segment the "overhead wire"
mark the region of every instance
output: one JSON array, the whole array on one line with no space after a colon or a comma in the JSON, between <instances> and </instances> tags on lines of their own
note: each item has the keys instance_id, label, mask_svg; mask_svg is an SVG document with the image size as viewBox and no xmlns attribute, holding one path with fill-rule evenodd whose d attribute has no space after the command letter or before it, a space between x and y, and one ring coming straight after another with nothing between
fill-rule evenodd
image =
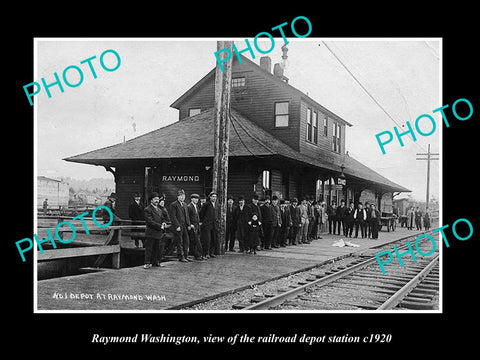
<instances>
[{"instance_id":1,"label":"overhead wire","mask_svg":"<svg viewBox=\"0 0 480 360\"><path fill-rule=\"evenodd\" d=\"M350 70L343 62L333 51L326 43L326 42L322 40L322 42L325 46L336 59L345 69L352 77L357 83L372 100L387 116L388 118L394 122L397 126L402 127L375 98L369 91L360 81ZM423 150L426 151L422 146L415 141L414 142L415 144ZM412 139L413 141L413 136Z\"/></svg>"}]
</instances>

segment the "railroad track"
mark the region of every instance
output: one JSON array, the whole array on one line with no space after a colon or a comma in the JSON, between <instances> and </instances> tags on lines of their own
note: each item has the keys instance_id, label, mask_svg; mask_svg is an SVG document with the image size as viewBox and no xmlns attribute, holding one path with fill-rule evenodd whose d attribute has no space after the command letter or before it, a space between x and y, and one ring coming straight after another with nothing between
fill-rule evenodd
<instances>
[{"instance_id":1,"label":"railroad track","mask_svg":"<svg viewBox=\"0 0 480 360\"><path fill-rule=\"evenodd\" d=\"M375 257L361 258L345 266L334 268L329 274L318 274L316 279L310 278L299 286L266 298L244 307L243 310L356 310L362 309L371 310L413 309L418 310L428 310L436 308L435 299L439 290L439 275L438 271L439 259L438 250L431 256L414 261L410 256L401 258L405 266L402 267L396 259L385 267L386 275L380 271ZM428 246L424 241L420 246L420 248Z\"/></svg>"},{"instance_id":2,"label":"railroad track","mask_svg":"<svg viewBox=\"0 0 480 360\"><path fill-rule=\"evenodd\" d=\"M176 307L171 309L200 310L229 310L233 309L242 310L281 309L287 307L293 309L302 309L315 308L312 300L304 302L303 306L295 306L292 302L295 297L304 297L310 294L314 288L322 287L319 279L323 281L324 286L337 279L341 283L341 277L369 266L369 274L362 275L358 273L351 275L358 281L363 276L367 278L377 277L379 282L386 281L390 274L382 275L376 260L375 255L383 250L391 250L395 245L400 252L405 246L406 240L413 240L420 234L415 234L351 254L341 258L332 259L317 265L302 269L292 273L245 287L230 291ZM404 299L401 306L405 308L428 309L432 307L431 297L438 294L438 268L433 268L428 275L424 274L419 276L425 278L422 285L418 285L408 298L408 301ZM343 304L341 298L334 307L324 303L325 309L337 308L374 309L375 305L368 305L369 300L364 299L364 304L357 302L357 306ZM401 277L404 286L410 279L405 277L407 267L394 270L400 272L394 280L398 282ZM339 287L335 289L330 288L326 295L331 301L336 293L345 293L346 289ZM342 287L349 287L358 293L360 289L367 290L366 284L349 284ZM385 266L386 271L393 272L395 259L391 263ZM432 260L435 254L427 258L419 258L415 264L423 264L423 260ZM392 293L392 289L383 289L389 293ZM400 289L399 283L392 288ZM408 263L407 258L403 257L404 263ZM376 300L375 306L381 306ZM429 300L424 299L428 294ZM410 277L410 269L407 276Z\"/></svg>"}]
</instances>

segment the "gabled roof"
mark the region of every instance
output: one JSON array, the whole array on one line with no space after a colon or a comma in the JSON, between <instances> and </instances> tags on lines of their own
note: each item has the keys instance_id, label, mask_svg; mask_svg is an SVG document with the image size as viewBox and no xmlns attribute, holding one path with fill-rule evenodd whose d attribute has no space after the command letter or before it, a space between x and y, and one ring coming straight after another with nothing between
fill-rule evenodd
<instances>
[{"instance_id":1,"label":"gabled roof","mask_svg":"<svg viewBox=\"0 0 480 360\"><path fill-rule=\"evenodd\" d=\"M325 114L338 120L339 120L349 126L353 125L348 122L307 95L293 86L259 66L254 62L241 54L242 64L237 64L237 71L241 70L238 66L242 67L247 67L256 71L267 79L291 93L312 103ZM209 81L215 78L215 67L170 105L172 108L179 109L181 105L188 97L194 93ZM233 60L234 63L239 63L236 55Z\"/></svg>"},{"instance_id":2,"label":"gabled roof","mask_svg":"<svg viewBox=\"0 0 480 360\"><path fill-rule=\"evenodd\" d=\"M184 119L122 143L63 159L67 161L98 165L111 165L114 161L129 160L191 158L208 158L213 157L214 143L214 113L212 108L199 114ZM261 128L248 118L232 108L231 117L229 152L229 157L268 156L279 156L306 164L340 173L341 167L319 157L313 158L297 151L292 148ZM345 174L376 184L391 191L409 192L409 190L393 182L372 170L349 156L345 156Z\"/></svg>"}]
</instances>

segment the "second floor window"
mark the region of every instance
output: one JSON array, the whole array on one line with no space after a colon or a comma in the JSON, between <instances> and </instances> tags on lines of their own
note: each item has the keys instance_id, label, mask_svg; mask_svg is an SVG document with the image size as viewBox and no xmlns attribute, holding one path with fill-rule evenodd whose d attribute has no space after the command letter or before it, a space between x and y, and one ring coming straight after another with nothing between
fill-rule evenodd
<instances>
[{"instance_id":1,"label":"second floor window","mask_svg":"<svg viewBox=\"0 0 480 360\"><path fill-rule=\"evenodd\" d=\"M323 117L323 134L324 136L328 136L328 119L326 115L322 115Z\"/></svg>"},{"instance_id":2,"label":"second floor window","mask_svg":"<svg viewBox=\"0 0 480 360\"><path fill-rule=\"evenodd\" d=\"M238 77L236 78L232 78L232 85L231 85L233 88L238 87L244 87L246 83L246 81L245 77Z\"/></svg>"},{"instance_id":3,"label":"second floor window","mask_svg":"<svg viewBox=\"0 0 480 360\"><path fill-rule=\"evenodd\" d=\"M332 147L332 151L339 153L341 153L341 128L340 124L334 123L333 124L333 132Z\"/></svg>"},{"instance_id":4,"label":"second floor window","mask_svg":"<svg viewBox=\"0 0 480 360\"><path fill-rule=\"evenodd\" d=\"M279 102L275 103L275 127L288 127L289 125L289 102Z\"/></svg>"},{"instance_id":5,"label":"second floor window","mask_svg":"<svg viewBox=\"0 0 480 360\"><path fill-rule=\"evenodd\" d=\"M307 108L307 140L311 142L312 140L312 120L311 115L312 117L312 112L310 108Z\"/></svg>"},{"instance_id":6,"label":"second floor window","mask_svg":"<svg viewBox=\"0 0 480 360\"><path fill-rule=\"evenodd\" d=\"M318 115L317 111L307 108L307 140L315 144L318 144Z\"/></svg>"}]
</instances>

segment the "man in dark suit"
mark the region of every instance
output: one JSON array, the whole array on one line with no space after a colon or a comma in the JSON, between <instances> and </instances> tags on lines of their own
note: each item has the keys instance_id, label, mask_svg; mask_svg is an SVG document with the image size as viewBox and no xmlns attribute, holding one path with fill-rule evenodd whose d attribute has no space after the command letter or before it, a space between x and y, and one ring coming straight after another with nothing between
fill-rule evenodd
<instances>
[{"instance_id":1,"label":"man in dark suit","mask_svg":"<svg viewBox=\"0 0 480 360\"><path fill-rule=\"evenodd\" d=\"M108 208L111 212L113 216L112 224L110 225L117 225L122 219L118 217L115 213L115 206L117 198L116 193L112 192L103 205L104 206ZM105 225L111 221L110 214L106 210L102 210L102 217Z\"/></svg>"},{"instance_id":2,"label":"man in dark suit","mask_svg":"<svg viewBox=\"0 0 480 360\"><path fill-rule=\"evenodd\" d=\"M139 225L143 224L144 220L144 214L143 207L140 202L141 198L140 193L136 192L134 195L134 200L129 206L128 211L129 217L132 221L131 225ZM131 239L135 241L135 245L138 249L139 245L139 241L142 241L142 246L145 247L143 240L138 234L144 231L140 229L131 229Z\"/></svg>"},{"instance_id":3,"label":"man in dark suit","mask_svg":"<svg viewBox=\"0 0 480 360\"><path fill-rule=\"evenodd\" d=\"M248 223L251 219L250 214L250 210L245 204L245 200L243 196L238 197L238 205L235 209L233 219L234 217L234 222L236 226L237 234L239 245L240 252L244 252L246 249L248 238Z\"/></svg>"},{"instance_id":4,"label":"man in dark suit","mask_svg":"<svg viewBox=\"0 0 480 360\"><path fill-rule=\"evenodd\" d=\"M370 222L372 239L377 239L378 237L378 232L380 221L381 214L380 213L376 208L375 204L372 203L370 207L370 213L368 217Z\"/></svg>"},{"instance_id":5,"label":"man in dark suit","mask_svg":"<svg viewBox=\"0 0 480 360\"><path fill-rule=\"evenodd\" d=\"M172 228L174 236L174 240L177 251L177 255L180 262L184 262L193 261L188 258L189 250L189 242L188 231L190 228L190 223L187 206L184 201L185 199L185 193L183 189L177 191L177 200L171 203L169 213L172 224Z\"/></svg>"},{"instance_id":6,"label":"man in dark suit","mask_svg":"<svg viewBox=\"0 0 480 360\"><path fill-rule=\"evenodd\" d=\"M350 202L349 207L345 209L344 214L344 219L346 230L345 236L351 238L352 236L353 229L354 225L354 215L355 211L353 202Z\"/></svg>"},{"instance_id":7,"label":"man in dark suit","mask_svg":"<svg viewBox=\"0 0 480 360\"><path fill-rule=\"evenodd\" d=\"M289 245L297 245L296 243L296 239L299 225L301 220L300 217L300 211L298 208L298 200L297 198L293 198L290 205L289 206L290 217L292 222L292 224L289 231L288 242Z\"/></svg>"},{"instance_id":8,"label":"man in dark suit","mask_svg":"<svg viewBox=\"0 0 480 360\"><path fill-rule=\"evenodd\" d=\"M209 195L208 199L200 209L201 234L202 240L203 256L207 258L215 258L215 252L217 252L217 242L218 220L217 210L216 206L217 193L212 191Z\"/></svg>"},{"instance_id":9,"label":"man in dark suit","mask_svg":"<svg viewBox=\"0 0 480 360\"><path fill-rule=\"evenodd\" d=\"M199 236L200 222L198 204L199 198L199 194L191 194L191 201L187 206L190 224L188 231L190 242L190 247L193 253L195 260L202 261L206 259L203 256L203 251Z\"/></svg>"},{"instance_id":10,"label":"man in dark suit","mask_svg":"<svg viewBox=\"0 0 480 360\"><path fill-rule=\"evenodd\" d=\"M362 240L365 236L365 223L367 218L367 214L365 210L364 208L363 210L363 205L360 201L357 208L354 212L353 219L354 217L355 229L355 238L359 237L358 236L358 230L360 226Z\"/></svg>"},{"instance_id":11,"label":"man in dark suit","mask_svg":"<svg viewBox=\"0 0 480 360\"><path fill-rule=\"evenodd\" d=\"M236 208L234 205L234 201L233 197L229 196L227 200L226 226L225 252L226 250L234 252L235 240L236 226L234 219L234 213Z\"/></svg>"},{"instance_id":12,"label":"man in dark suit","mask_svg":"<svg viewBox=\"0 0 480 360\"><path fill-rule=\"evenodd\" d=\"M168 220L163 214L164 214L159 208L160 197L158 193L154 192L150 196L150 203L143 211L146 223L145 238L145 263L144 268L147 269L153 266L157 266L164 267L161 263L163 256L164 243L163 243Z\"/></svg>"},{"instance_id":13,"label":"man in dark suit","mask_svg":"<svg viewBox=\"0 0 480 360\"><path fill-rule=\"evenodd\" d=\"M332 224L333 226L333 234L335 234L337 220L336 215L337 206L336 205L336 201L334 200L332 200L330 205L328 206L327 207L327 212L329 228L329 234L332 234Z\"/></svg>"},{"instance_id":14,"label":"man in dark suit","mask_svg":"<svg viewBox=\"0 0 480 360\"><path fill-rule=\"evenodd\" d=\"M282 247L286 247L287 243L287 239L289 232L289 230L292 225L292 221L290 211L290 205L286 203L284 199L280 200L280 208L281 228L280 232L279 243L278 245Z\"/></svg>"},{"instance_id":15,"label":"man in dark suit","mask_svg":"<svg viewBox=\"0 0 480 360\"><path fill-rule=\"evenodd\" d=\"M280 240L281 232L282 221L280 211L279 201L277 196L273 194L272 199L272 215L273 219L272 224L273 229L272 242L272 247L275 248L279 248L279 244Z\"/></svg>"},{"instance_id":16,"label":"man in dark suit","mask_svg":"<svg viewBox=\"0 0 480 360\"><path fill-rule=\"evenodd\" d=\"M340 206L338 208L337 206L336 214L338 229L338 234L340 234L342 229L343 236L346 236L345 216L346 207L345 205L345 201L343 198L340 202Z\"/></svg>"},{"instance_id":17,"label":"man in dark suit","mask_svg":"<svg viewBox=\"0 0 480 360\"><path fill-rule=\"evenodd\" d=\"M260 205L261 214L263 222L262 223L264 235L264 247L267 251L271 249L273 224L273 211L272 206L270 202L270 198L268 195L265 197L264 204Z\"/></svg>"},{"instance_id":18,"label":"man in dark suit","mask_svg":"<svg viewBox=\"0 0 480 360\"><path fill-rule=\"evenodd\" d=\"M415 211L414 213L416 229L418 230L422 230L422 225L421 221L422 219L422 215L423 215L418 206L417 206Z\"/></svg>"}]
</instances>

